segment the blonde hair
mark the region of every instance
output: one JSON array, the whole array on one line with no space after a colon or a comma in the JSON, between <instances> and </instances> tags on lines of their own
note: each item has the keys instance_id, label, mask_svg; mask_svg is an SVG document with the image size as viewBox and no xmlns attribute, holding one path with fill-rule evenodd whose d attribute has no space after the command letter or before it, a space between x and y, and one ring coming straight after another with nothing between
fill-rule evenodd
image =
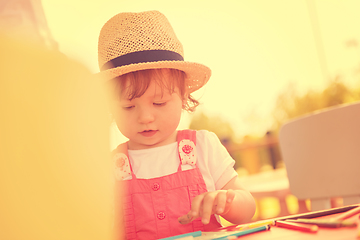
<instances>
[{"instance_id":1,"label":"blonde hair","mask_svg":"<svg viewBox=\"0 0 360 240\"><path fill-rule=\"evenodd\" d=\"M187 92L189 88L187 84L186 78L186 74L182 71L175 69L165 68L167 69L161 68L163 69L149 69L132 72L122 75L110 81L109 80L110 96L111 100L117 100L121 96L126 93L129 100L140 97L145 93L149 86L152 79L156 79L156 82L160 87L162 91L168 90L171 94L175 92L176 86L179 90L179 94L182 100L187 100L184 101L183 110L190 112L194 112L199 103L192 95ZM164 72L169 71L171 77L171 81L165 81L165 77Z\"/></svg>"}]
</instances>

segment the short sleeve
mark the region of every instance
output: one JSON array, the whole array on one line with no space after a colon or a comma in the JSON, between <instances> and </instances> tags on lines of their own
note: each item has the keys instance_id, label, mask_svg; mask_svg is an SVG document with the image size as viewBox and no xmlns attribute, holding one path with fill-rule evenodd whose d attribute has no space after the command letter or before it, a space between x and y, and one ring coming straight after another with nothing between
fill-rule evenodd
<instances>
[{"instance_id":1,"label":"short sleeve","mask_svg":"<svg viewBox=\"0 0 360 240\"><path fill-rule=\"evenodd\" d=\"M230 155L225 147L224 147L215 133L205 130L201 130L197 132L197 141L198 157L202 164L201 168L203 168L203 175L205 182L210 181L210 179L214 182L215 188L214 190L218 190L220 189L233 178L238 175L234 168L235 161ZM207 176L208 173L211 176Z\"/></svg>"}]
</instances>

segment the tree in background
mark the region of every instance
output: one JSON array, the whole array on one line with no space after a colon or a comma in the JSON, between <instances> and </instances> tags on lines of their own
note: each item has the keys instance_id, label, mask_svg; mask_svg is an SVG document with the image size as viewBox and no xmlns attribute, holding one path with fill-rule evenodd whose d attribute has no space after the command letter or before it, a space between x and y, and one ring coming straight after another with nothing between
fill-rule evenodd
<instances>
[{"instance_id":1,"label":"tree in background","mask_svg":"<svg viewBox=\"0 0 360 240\"><path fill-rule=\"evenodd\" d=\"M289 85L282 93L280 93L277 99L275 108L273 112L274 122L274 130L276 133L284 123L289 120L315 111L325 108L341 104L354 102L360 100L360 88L352 88L346 85L342 80L340 76L338 76L327 84L323 90L310 90L304 94L301 95L296 89L294 84Z\"/></svg>"},{"instance_id":2,"label":"tree in background","mask_svg":"<svg viewBox=\"0 0 360 240\"><path fill-rule=\"evenodd\" d=\"M277 141L277 134L279 129L286 121L321 109L345 103L360 101L360 88L349 87L339 75L332 80L323 88L319 90L309 90L301 95L294 84L288 85L283 92L278 95L275 107L273 113L274 127L262 136L252 136L251 132L240 140L235 134L233 129L230 123L219 116L212 116L200 111L194 114L189 127L191 129L197 130L204 129L214 132L226 147L236 162L235 168L245 168L250 175L259 171L264 167L277 168L283 166Z\"/></svg>"},{"instance_id":3,"label":"tree in background","mask_svg":"<svg viewBox=\"0 0 360 240\"><path fill-rule=\"evenodd\" d=\"M214 116L209 116L202 111L198 111L200 112L195 113L191 121L189 128L192 129L196 130L200 130L204 129L215 133L219 138L222 142L224 144L233 141L234 137L234 131L230 123L223 119L219 116L218 115Z\"/></svg>"},{"instance_id":4,"label":"tree in background","mask_svg":"<svg viewBox=\"0 0 360 240\"><path fill-rule=\"evenodd\" d=\"M207 114L202 111L197 111L193 116L190 123L189 128L195 130L207 130L215 133L218 137L224 146L227 147L233 144L234 144L235 138L236 137L233 129L230 123L219 116L218 115L212 116L207 115ZM240 162L240 157L235 154L235 155L230 152L230 153L234 159L235 159L236 163L234 167L235 169L239 166Z\"/></svg>"}]
</instances>

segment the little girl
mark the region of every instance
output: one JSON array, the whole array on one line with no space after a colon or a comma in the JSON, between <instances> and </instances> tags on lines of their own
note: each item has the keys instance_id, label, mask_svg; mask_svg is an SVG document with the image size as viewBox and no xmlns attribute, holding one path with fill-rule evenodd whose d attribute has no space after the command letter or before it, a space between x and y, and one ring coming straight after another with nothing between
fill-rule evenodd
<instances>
[{"instance_id":1,"label":"little girl","mask_svg":"<svg viewBox=\"0 0 360 240\"><path fill-rule=\"evenodd\" d=\"M118 209L117 216L123 218L118 227L125 226L126 239L157 239L199 230L211 231L221 227L219 215L231 222L237 224L249 221L255 212L255 203L250 193L243 189L233 167L234 162L215 134L205 130L197 131L190 130L176 131L183 110L193 112L199 103L190 94L207 83L211 73L210 69L203 65L184 61L182 46L165 16L156 10L137 13L120 13L109 20L102 28L99 39L99 57L100 75L107 80L106 87L109 92L110 110L120 131L129 141L118 146L113 153L118 200L122 202L122 209Z\"/></svg>"}]
</instances>

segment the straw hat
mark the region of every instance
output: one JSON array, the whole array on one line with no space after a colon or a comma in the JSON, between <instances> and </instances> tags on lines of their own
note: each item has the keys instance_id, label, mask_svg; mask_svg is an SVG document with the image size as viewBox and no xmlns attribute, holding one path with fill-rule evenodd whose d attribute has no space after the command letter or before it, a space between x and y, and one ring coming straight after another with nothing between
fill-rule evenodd
<instances>
[{"instance_id":1,"label":"straw hat","mask_svg":"<svg viewBox=\"0 0 360 240\"><path fill-rule=\"evenodd\" d=\"M184 55L182 45L175 35L174 31L166 17L161 13L157 11L148 11L137 13L121 13L116 15L106 22L102 28L100 33L98 45L98 58L101 78L108 80L130 72L147 69L168 68L177 69L186 72L190 93L202 87L209 79L211 74L211 70L202 64L184 61Z\"/></svg>"}]
</instances>

